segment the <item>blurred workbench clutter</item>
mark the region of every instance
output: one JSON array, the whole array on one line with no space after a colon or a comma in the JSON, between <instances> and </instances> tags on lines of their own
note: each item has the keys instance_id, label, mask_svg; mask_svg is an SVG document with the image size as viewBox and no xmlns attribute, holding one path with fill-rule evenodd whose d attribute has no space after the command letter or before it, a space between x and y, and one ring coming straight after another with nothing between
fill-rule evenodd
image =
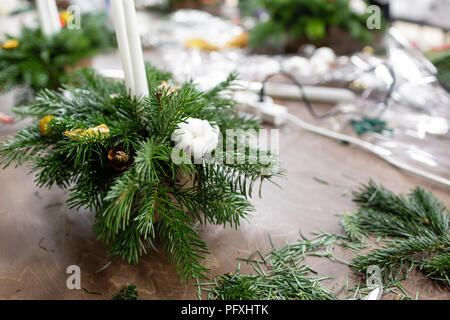
<instances>
[{"instance_id":1,"label":"blurred workbench clutter","mask_svg":"<svg viewBox=\"0 0 450 320\"><path fill-rule=\"evenodd\" d=\"M0 295L0 299L135 299L366 300L450 300L450 63L450 0L94 0L14 0L0 2ZM81 280L69 285L70 270L80 270Z\"/></svg>"}]
</instances>

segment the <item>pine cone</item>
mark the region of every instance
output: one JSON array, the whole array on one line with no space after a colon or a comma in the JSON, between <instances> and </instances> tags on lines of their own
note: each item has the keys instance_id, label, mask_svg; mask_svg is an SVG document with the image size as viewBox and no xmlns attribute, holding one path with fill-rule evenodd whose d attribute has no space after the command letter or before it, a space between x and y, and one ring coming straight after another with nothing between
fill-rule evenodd
<instances>
[{"instance_id":1,"label":"pine cone","mask_svg":"<svg viewBox=\"0 0 450 320\"><path fill-rule=\"evenodd\" d=\"M128 168L134 164L134 156L132 155L127 154L126 150L122 147L121 146L117 146L109 150L108 154L108 158L109 162L114 169L119 172L125 171Z\"/></svg>"}]
</instances>

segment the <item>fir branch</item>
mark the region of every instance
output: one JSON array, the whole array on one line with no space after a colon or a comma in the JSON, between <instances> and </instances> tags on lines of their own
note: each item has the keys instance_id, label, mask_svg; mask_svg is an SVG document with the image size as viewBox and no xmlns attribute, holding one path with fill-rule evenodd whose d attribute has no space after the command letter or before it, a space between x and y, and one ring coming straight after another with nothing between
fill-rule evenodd
<instances>
[{"instance_id":1,"label":"fir branch","mask_svg":"<svg viewBox=\"0 0 450 320\"><path fill-rule=\"evenodd\" d=\"M147 97L142 107L142 117L146 120L154 135L170 138L172 133L179 123L192 116L202 108L204 107L204 101L200 100L201 94L194 88L192 84L188 83L182 86L176 94L164 94L160 96L153 94Z\"/></svg>"},{"instance_id":2,"label":"fir branch","mask_svg":"<svg viewBox=\"0 0 450 320\"><path fill-rule=\"evenodd\" d=\"M423 189L419 188L414 189L407 197L398 196L393 193L382 186L378 186L371 180L368 185L364 185L356 192L354 192L354 201L359 204L363 209L358 215L358 219L361 219L361 224L366 224L366 229L376 228L376 233L383 235L392 235L401 236L418 235L424 230L431 230L439 235L446 235L449 231L449 215L444 205L435 197L429 192ZM363 210L366 208L371 210Z\"/></svg>"},{"instance_id":3,"label":"fir branch","mask_svg":"<svg viewBox=\"0 0 450 320\"><path fill-rule=\"evenodd\" d=\"M103 201L108 191L105 185L109 185L112 181L111 172L109 171L99 173L91 166L87 168L84 168L83 173L78 175L75 183L69 189L69 198L66 202L69 208L79 209L82 208L87 208L91 211L100 211L103 205Z\"/></svg>"},{"instance_id":4,"label":"fir branch","mask_svg":"<svg viewBox=\"0 0 450 320\"><path fill-rule=\"evenodd\" d=\"M429 227L435 234L444 236L449 234L450 229L449 228L450 224L449 213L444 204L430 192L424 189L418 187L412 191L409 195L410 203L417 208L416 210L421 213L424 218L422 219L425 225Z\"/></svg>"},{"instance_id":5,"label":"fir branch","mask_svg":"<svg viewBox=\"0 0 450 320\"><path fill-rule=\"evenodd\" d=\"M221 93L230 88L231 84L232 86L238 78L238 73L236 72L232 72L227 76L226 80L221 82L211 89L204 93L204 98L209 100L217 98Z\"/></svg>"},{"instance_id":6,"label":"fir branch","mask_svg":"<svg viewBox=\"0 0 450 320\"><path fill-rule=\"evenodd\" d=\"M133 208L133 205L139 191L140 186L138 182L134 177L134 170L130 170L116 179L110 188L108 193L104 199L108 204L103 212L103 222L111 232L111 236L117 233L121 230L125 230L129 224Z\"/></svg>"},{"instance_id":7,"label":"fir branch","mask_svg":"<svg viewBox=\"0 0 450 320\"><path fill-rule=\"evenodd\" d=\"M215 181L216 185L221 185L233 192L239 192L247 198L252 196L255 183L259 180L261 184L264 179L269 179L273 177L284 175L284 171L280 168L275 156L271 156L269 160L261 161L258 154L255 159L248 157L248 149L244 153L236 152L226 152L219 154L217 153L203 164L203 172L201 172L201 179Z\"/></svg>"},{"instance_id":8,"label":"fir branch","mask_svg":"<svg viewBox=\"0 0 450 320\"><path fill-rule=\"evenodd\" d=\"M207 102L204 107L197 113L197 117L207 120L218 125L221 130L222 135L225 136L226 130L229 129L252 130L259 131L260 120L256 117L250 114L238 113L235 111L237 107L236 103L230 98L223 94L235 83L238 78L237 73L231 73L226 80L220 83L213 88L203 94L203 97Z\"/></svg>"},{"instance_id":9,"label":"fir branch","mask_svg":"<svg viewBox=\"0 0 450 320\"><path fill-rule=\"evenodd\" d=\"M157 206L158 206L157 202L159 198L160 186L160 181L153 184L149 184L145 190L142 193L140 200L141 201L139 209L136 215L133 220L137 227L137 231L144 237L148 237L149 235L153 238L155 237L154 224L158 215Z\"/></svg>"},{"instance_id":10,"label":"fir branch","mask_svg":"<svg viewBox=\"0 0 450 320\"><path fill-rule=\"evenodd\" d=\"M95 14L87 13L80 17L81 29L62 28L61 31L51 36L45 36L40 28L32 29L25 27L17 38L19 44L17 48L9 49L0 49L0 87L5 91L17 86L29 86L35 93L44 88L55 89L68 81L67 67L76 65L82 59L94 56L98 52L112 48L115 44L114 32L106 27L107 19L106 14ZM7 35L7 39L14 39L13 35Z\"/></svg>"},{"instance_id":11,"label":"fir branch","mask_svg":"<svg viewBox=\"0 0 450 320\"><path fill-rule=\"evenodd\" d=\"M350 217L352 223L351 227L359 229L362 232L366 234L369 232L378 236L390 236L403 237L416 236L421 234L429 229L427 225L423 223L413 222L407 218L389 213L378 211L368 208L364 208L354 213ZM348 222L344 216L341 221L343 225ZM351 231L344 227L344 231L351 236Z\"/></svg>"},{"instance_id":12,"label":"fir branch","mask_svg":"<svg viewBox=\"0 0 450 320\"><path fill-rule=\"evenodd\" d=\"M447 283L447 285L450 285L450 253L447 249L447 252L434 256L430 259L425 261L421 266L421 268L426 276L436 281Z\"/></svg>"},{"instance_id":13,"label":"fir branch","mask_svg":"<svg viewBox=\"0 0 450 320\"><path fill-rule=\"evenodd\" d=\"M49 188L56 184L59 187L64 189L68 187L74 180L78 172L74 172L72 164L66 160L65 155L60 153L56 153L47 154L43 156L34 158L30 172L31 173L37 173L36 175L35 182L38 187L45 187Z\"/></svg>"},{"instance_id":14,"label":"fir branch","mask_svg":"<svg viewBox=\"0 0 450 320\"><path fill-rule=\"evenodd\" d=\"M359 222L358 221L357 217L358 213L350 212L339 215L341 218L341 225L343 226L345 233L352 239L350 240L356 241L363 242L365 237L367 236L367 234L361 227Z\"/></svg>"},{"instance_id":15,"label":"fir branch","mask_svg":"<svg viewBox=\"0 0 450 320\"><path fill-rule=\"evenodd\" d=\"M153 240L157 237L166 249L182 280L203 276L208 270L200 264L208 250L194 226L196 221L238 227L241 218L245 218L253 208L246 198L257 180L268 180L280 174L277 157L270 158L268 162L260 161L258 149L256 162L247 157L237 164L220 164L218 159L200 164L184 163L175 163L171 157L173 149L171 138L172 132L180 123L193 116L212 115L222 131L229 126L254 125L250 119L243 119L235 110L232 101L221 98L219 89L205 94L195 89L194 83L187 83L172 93L160 87L162 79L168 80L168 74L147 66L150 95L143 100L135 99L128 94L123 83L116 81L107 81L90 69L84 69L75 73L70 85L65 85L59 90L42 90L31 104L15 109L20 115L41 118L49 115L53 116L47 124L48 132L41 133L36 123L19 132L15 138L3 143L0 149L0 164L7 166L15 163L19 165L29 161L38 186L50 186L54 184L69 191L68 205L72 208L86 207L95 212L93 232L109 246L109 255L119 255L129 263L137 263L148 248L154 249ZM130 161L126 165L119 167L108 157L110 152L118 148L123 149ZM108 134L86 134L87 130L104 124L109 130ZM250 153L249 149L228 151L230 158L234 160ZM183 174L195 183L189 187L181 178ZM226 88L227 82L220 89Z\"/></svg>"},{"instance_id":16,"label":"fir branch","mask_svg":"<svg viewBox=\"0 0 450 320\"><path fill-rule=\"evenodd\" d=\"M160 180L159 176L164 170L161 163L169 161L171 148L167 144L163 144L156 140L152 138L145 141L141 142L138 147L136 154L135 162L136 174L137 178L142 181L154 181L156 182Z\"/></svg>"},{"instance_id":17,"label":"fir branch","mask_svg":"<svg viewBox=\"0 0 450 320\"><path fill-rule=\"evenodd\" d=\"M255 272L251 274L241 274L239 264L235 273L230 273L213 278L211 282L197 283L200 298L202 291L207 291L209 300L334 300L338 298L322 285L321 281L327 279L318 277L310 274L315 272L306 265L302 263L307 255L324 248L336 242L341 237L324 233L309 239L303 236L297 242L277 248L273 247L271 251L264 255L259 251L254 252L248 259L237 259L247 262Z\"/></svg>"},{"instance_id":18,"label":"fir branch","mask_svg":"<svg viewBox=\"0 0 450 320\"><path fill-rule=\"evenodd\" d=\"M159 238L169 255L169 260L175 263L177 272L181 280L185 280L186 284L191 277L204 278L209 269L201 265L201 261L205 259L204 255L209 253L205 242L202 241L197 231L194 227L194 221L182 210L175 207L171 202L167 202L162 207L160 211L161 215L161 221L159 221L157 227Z\"/></svg>"},{"instance_id":19,"label":"fir branch","mask_svg":"<svg viewBox=\"0 0 450 320\"><path fill-rule=\"evenodd\" d=\"M145 239L141 237L137 229L137 225L132 223L125 231L119 233L112 238L111 245L108 250L108 254L112 256L121 256L126 262L130 264L132 263L137 264L139 260L139 257L146 253L146 245L155 248L150 238ZM101 225L97 224L93 229L99 231L98 227ZM98 238L100 238L102 234L98 233Z\"/></svg>"},{"instance_id":20,"label":"fir branch","mask_svg":"<svg viewBox=\"0 0 450 320\"><path fill-rule=\"evenodd\" d=\"M254 208L241 194L234 193L229 190L224 190L222 186L211 183L205 183L189 188L181 188L172 194L175 198L192 216L205 224L208 222L217 225L222 225L226 227L227 223L232 227L238 228L241 218L245 218Z\"/></svg>"},{"instance_id":21,"label":"fir branch","mask_svg":"<svg viewBox=\"0 0 450 320\"><path fill-rule=\"evenodd\" d=\"M30 160L41 151L45 150L48 146L45 140L42 139L42 135L39 131L38 125L33 125L29 127L21 129L16 133L15 138L5 141L0 144L0 165L6 168L13 164L19 166Z\"/></svg>"},{"instance_id":22,"label":"fir branch","mask_svg":"<svg viewBox=\"0 0 450 320\"><path fill-rule=\"evenodd\" d=\"M127 284L123 288L116 292L112 294L111 298L113 299L111 300L138 300L139 295L135 285L131 285Z\"/></svg>"},{"instance_id":23,"label":"fir branch","mask_svg":"<svg viewBox=\"0 0 450 320\"><path fill-rule=\"evenodd\" d=\"M411 206L406 198L396 195L382 186L377 185L374 181L370 180L368 184L360 186L358 190L353 192L353 201L360 205L363 208L369 208L383 212L391 213L397 215L403 216L408 219L419 222L420 220L420 215Z\"/></svg>"},{"instance_id":24,"label":"fir branch","mask_svg":"<svg viewBox=\"0 0 450 320\"><path fill-rule=\"evenodd\" d=\"M401 275L406 276L410 268L415 265L432 279L448 285L448 268L450 261L448 254L449 238L449 214L443 203L431 193L421 188L416 188L406 197L396 195L382 186L371 181L366 185L361 186L358 191L354 193L354 201L360 205L362 209L348 217L342 216L342 223L346 232L351 236L353 230L361 230L366 233L381 236L390 236L395 238L386 246L372 251L365 255L360 255L353 260L351 266L356 270L362 272L371 265L377 265L385 269L385 277L392 280Z\"/></svg>"},{"instance_id":25,"label":"fir branch","mask_svg":"<svg viewBox=\"0 0 450 320\"><path fill-rule=\"evenodd\" d=\"M165 81L169 81L172 77L171 73L159 70L150 64L150 63L146 62L145 65L146 71L146 75L149 89L153 89L154 88L161 84L161 82Z\"/></svg>"},{"instance_id":26,"label":"fir branch","mask_svg":"<svg viewBox=\"0 0 450 320\"><path fill-rule=\"evenodd\" d=\"M424 259L432 253L438 254L444 250L448 250L450 243L449 237L441 238L431 233L428 233L423 235L406 239L397 239L393 240L385 247L371 251L366 255L359 255L351 262L351 267L358 271L363 272L371 265L377 265L383 270L386 278L392 280L396 280L396 277L404 273L404 266L408 271L408 267L415 261ZM414 256L418 254L418 258ZM447 260L447 266L449 261Z\"/></svg>"}]
</instances>

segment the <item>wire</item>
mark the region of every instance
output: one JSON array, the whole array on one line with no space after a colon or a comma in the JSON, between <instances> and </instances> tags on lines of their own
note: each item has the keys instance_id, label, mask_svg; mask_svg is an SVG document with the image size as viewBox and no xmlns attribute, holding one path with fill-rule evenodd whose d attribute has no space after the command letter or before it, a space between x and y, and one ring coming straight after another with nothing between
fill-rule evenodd
<instances>
[{"instance_id":1,"label":"wire","mask_svg":"<svg viewBox=\"0 0 450 320\"><path fill-rule=\"evenodd\" d=\"M265 92L265 86L268 81L269 80L277 75L281 75L287 78L299 88L301 95L303 101L307 109L312 116L317 119L323 119L346 113L346 112L338 109L332 110L329 112L319 115L314 109L311 102L307 96L305 92L304 87L293 75L285 71L280 71L266 76L262 82L262 86L259 95L260 102L264 102ZM384 65L388 70L392 79L392 82L389 87L382 101L383 107L381 111L379 116L387 109L389 101L391 97L395 87L396 81L395 73L391 66L386 62L382 62L378 64L367 69L361 71L360 73L365 73L374 72L380 65Z\"/></svg>"},{"instance_id":2,"label":"wire","mask_svg":"<svg viewBox=\"0 0 450 320\"><path fill-rule=\"evenodd\" d=\"M450 188L450 180L445 178L428 172L414 167L408 164L398 160L393 157L391 151L382 147L380 147L366 141L350 136L332 131L310 124L291 114L287 114L287 118L296 125L305 130L340 141L343 141L354 144L378 156L389 163L399 168L444 185Z\"/></svg>"},{"instance_id":3,"label":"wire","mask_svg":"<svg viewBox=\"0 0 450 320\"><path fill-rule=\"evenodd\" d=\"M327 113L321 115L317 114L305 92L303 85L291 74L284 71L280 71L269 75L262 81L262 86L259 94L260 98L260 102L264 102L265 92L265 86L268 80L275 76L280 75L287 77L290 80L299 88L303 102L310 113L313 117L319 119L323 119L342 114L346 113L338 109L339 110L333 110Z\"/></svg>"},{"instance_id":4,"label":"wire","mask_svg":"<svg viewBox=\"0 0 450 320\"><path fill-rule=\"evenodd\" d=\"M305 130L340 141L344 141L358 146L378 156L392 165L404 170L444 185L450 188L450 180L445 178L420 169L398 160L392 157L392 152L387 149L357 138L332 131L310 124L293 115L288 113L287 118L295 124ZM306 95L302 84L292 75L284 71L268 75L263 81L261 89L259 94L260 98L260 102L264 102L265 90L265 85L269 79L277 75L283 75L292 81L299 89L307 109L315 118L322 119L344 113L340 110L336 110L320 115L316 113L310 101ZM383 62L361 72L363 73L375 71L378 66L385 65L389 72L392 78L392 82L388 89L382 102L384 106L380 113L387 109L388 102L393 92L396 82L395 74L391 66L387 62Z\"/></svg>"},{"instance_id":5,"label":"wire","mask_svg":"<svg viewBox=\"0 0 450 320\"><path fill-rule=\"evenodd\" d=\"M388 88L383 100L380 102L384 105L378 116L379 117L381 116L383 112L387 109L389 101L395 88L395 86L397 82L395 73L393 69L389 64L388 62L384 61L364 70L360 70L359 74L368 73L374 72L379 66L384 65L388 71L392 79L392 81L389 87Z\"/></svg>"}]
</instances>

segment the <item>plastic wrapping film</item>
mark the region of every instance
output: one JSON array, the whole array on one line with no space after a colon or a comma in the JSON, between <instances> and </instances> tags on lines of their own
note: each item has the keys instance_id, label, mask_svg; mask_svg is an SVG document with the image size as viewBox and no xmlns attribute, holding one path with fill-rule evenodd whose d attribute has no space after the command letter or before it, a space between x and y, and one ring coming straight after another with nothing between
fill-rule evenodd
<instances>
[{"instance_id":1,"label":"plastic wrapping film","mask_svg":"<svg viewBox=\"0 0 450 320\"><path fill-rule=\"evenodd\" d=\"M386 122L387 130L381 133L373 132L366 132L359 138L372 144L388 156L406 165L447 180L446 185L450 179L450 95L438 82L433 74L433 67L412 52L387 36L386 41L387 56L383 59L370 55L359 53L349 58L348 63L337 68L329 73L326 80L335 83L348 83L355 84L359 93L353 102L354 108L352 113L326 120L315 121L315 124L340 132L349 132L349 124L352 119L357 120L376 117ZM389 89L391 90L387 104L383 102Z\"/></svg>"},{"instance_id":2,"label":"plastic wrapping film","mask_svg":"<svg viewBox=\"0 0 450 320\"><path fill-rule=\"evenodd\" d=\"M350 126L351 120L360 120L366 118L378 118L385 121L388 129L382 133L367 132L358 138L371 143L388 156L415 168L437 175L450 180L450 135L449 131L450 111L450 101L449 94L439 86L435 78L430 72L430 66L415 54L388 36L386 38L386 56L382 58L366 53L358 53L350 57L335 57L324 49L320 55L314 52L304 56L260 55L249 54L245 49L228 48L222 49L225 43L242 30L230 22L213 16L207 13L193 10L182 10L175 13L158 27L162 32L148 32L160 38L146 42L157 44L167 68L181 81L192 79L205 91L226 78L230 72L237 71L242 79L250 83L260 82L268 75L282 71L290 73L303 85L334 86L352 89L355 94L350 101L338 104L336 108L342 108L346 114L319 120L313 120L313 124L339 132L355 135ZM289 96L298 89L285 82L272 83L272 97ZM202 39L217 48L189 48L185 46L187 39Z\"/></svg>"},{"instance_id":3,"label":"plastic wrapping film","mask_svg":"<svg viewBox=\"0 0 450 320\"><path fill-rule=\"evenodd\" d=\"M334 86L345 88L350 87L355 93L355 98L350 102L338 104L336 108L346 108L346 114L326 119L313 120L314 125L357 136L351 129L351 120L359 120L365 118L378 118L386 122L386 127L390 129L382 133L367 132L358 138L371 143L388 156L407 165L441 177L450 181L450 96L438 83L425 62L390 38L386 37L386 56L381 58L368 53L358 53L350 57L336 57L333 62L326 60L314 70L314 53L310 56L250 55L243 49L209 50L189 49L181 44L189 37L199 37L219 46L228 40L234 27L231 23L205 13L199 13L192 10L184 10L173 15L168 24L173 25L182 25L183 32L171 27L171 32L179 36L169 36L172 41L160 46L166 67L181 81L192 79L204 90L211 88L219 82L225 79L230 72L237 71L242 79L249 82L261 82L266 76L283 70L292 74L302 85ZM276 90L271 91L288 93L295 89L292 84L280 82ZM175 45L173 39L178 39Z\"/></svg>"}]
</instances>

